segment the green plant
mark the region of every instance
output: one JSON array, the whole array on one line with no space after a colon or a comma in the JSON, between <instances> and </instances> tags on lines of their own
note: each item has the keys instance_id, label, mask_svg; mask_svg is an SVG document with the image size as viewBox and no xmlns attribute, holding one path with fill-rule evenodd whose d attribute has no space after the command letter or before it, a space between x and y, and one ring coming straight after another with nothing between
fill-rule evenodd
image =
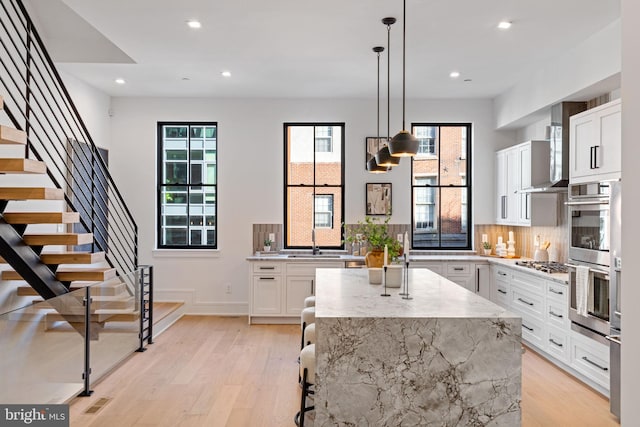
<instances>
[{"instance_id":1,"label":"green plant","mask_svg":"<svg viewBox=\"0 0 640 427\"><path fill-rule=\"evenodd\" d=\"M483 248L486 249L491 249L492 247L491 243L487 242L483 242Z\"/></svg>"},{"instance_id":2,"label":"green plant","mask_svg":"<svg viewBox=\"0 0 640 427\"><path fill-rule=\"evenodd\" d=\"M352 233L344 239L350 243L362 242L368 245L371 250L384 250L385 245L387 246L389 255L392 260L397 259L402 248L401 244L395 239L388 234L388 224L391 218L390 216L386 216L385 220L381 222L378 218L366 216L364 221L358 221L358 224L353 228ZM361 242L357 239L356 235L362 235Z\"/></svg>"},{"instance_id":3,"label":"green plant","mask_svg":"<svg viewBox=\"0 0 640 427\"><path fill-rule=\"evenodd\" d=\"M270 245L274 242L268 238L265 238L264 241L264 246L272 246Z\"/></svg>"}]
</instances>

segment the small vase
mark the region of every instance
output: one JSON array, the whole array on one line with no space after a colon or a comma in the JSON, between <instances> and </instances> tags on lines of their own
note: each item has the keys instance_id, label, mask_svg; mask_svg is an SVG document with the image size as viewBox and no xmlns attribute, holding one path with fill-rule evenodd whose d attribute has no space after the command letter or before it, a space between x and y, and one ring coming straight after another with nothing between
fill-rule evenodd
<instances>
[{"instance_id":1,"label":"small vase","mask_svg":"<svg viewBox=\"0 0 640 427\"><path fill-rule=\"evenodd\" d=\"M491 255L491 249L483 249L484 253L484 255Z\"/></svg>"},{"instance_id":2,"label":"small vase","mask_svg":"<svg viewBox=\"0 0 640 427\"><path fill-rule=\"evenodd\" d=\"M263 248L264 252L270 252L271 250L271 246L264 246Z\"/></svg>"},{"instance_id":3,"label":"small vase","mask_svg":"<svg viewBox=\"0 0 640 427\"><path fill-rule=\"evenodd\" d=\"M403 274L403 267L400 265L387 265L386 279L385 277L386 282L386 286L390 288L400 288L402 282Z\"/></svg>"},{"instance_id":4,"label":"small vase","mask_svg":"<svg viewBox=\"0 0 640 427\"><path fill-rule=\"evenodd\" d=\"M369 282L370 284L379 285L382 283L382 275L383 271L382 268L369 268L368 271Z\"/></svg>"},{"instance_id":5,"label":"small vase","mask_svg":"<svg viewBox=\"0 0 640 427\"><path fill-rule=\"evenodd\" d=\"M370 250L365 256L365 263L368 268L379 268L383 267L384 261L383 263L384 254L383 250L375 249Z\"/></svg>"}]
</instances>

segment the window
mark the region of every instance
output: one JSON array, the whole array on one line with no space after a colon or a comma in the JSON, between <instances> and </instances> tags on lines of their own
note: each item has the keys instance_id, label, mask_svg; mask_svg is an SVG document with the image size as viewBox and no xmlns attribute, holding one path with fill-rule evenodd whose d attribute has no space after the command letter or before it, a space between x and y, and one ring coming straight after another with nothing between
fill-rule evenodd
<instances>
[{"instance_id":1,"label":"window","mask_svg":"<svg viewBox=\"0 0 640 427\"><path fill-rule=\"evenodd\" d=\"M217 248L217 123L167 123L159 122L158 127L158 206L157 239L159 248L204 248L213 249Z\"/></svg>"},{"instance_id":2,"label":"window","mask_svg":"<svg viewBox=\"0 0 640 427\"><path fill-rule=\"evenodd\" d=\"M344 216L344 123L284 123L285 167L285 248L312 248L312 229L316 229L316 245L325 248L342 248L342 224Z\"/></svg>"},{"instance_id":3,"label":"window","mask_svg":"<svg viewBox=\"0 0 640 427\"><path fill-rule=\"evenodd\" d=\"M434 127L423 126L421 127L415 128L415 135L419 142L418 155L423 155L436 156L436 128Z\"/></svg>"},{"instance_id":4,"label":"window","mask_svg":"<svg viewBox=\"0 0 640 427\"><path fill-rule=\"evenodd\" d=\"M315 148L316 152L324 152L328 153L333 151L333 142L332 138L333 128L330 126L316 126L315 143Z\"/></svg>"},{"instance_id":5,"label":"window","mask_svg":"<svg viewBox=\"0 0 640 427\"><path fill-rule=\"evenodd\" d=\"M315 195L315 219L314 224L315 228L333 228L333 195Z\"/></svg>"},{"instance_id":6,"label":"window","mask_svg":"<svg viewBox=\"0 0 640 427\"><path fill-rule=\"evenodd\" d=\"M471 124L412 124L412 131L420 141L420 146L425 149L412 159L412 227L413 233L412 244L414 249L470 249L471 245L469 204L471 191L470 174L471 169L470 156Z\"/></svg>"}]
</instances>

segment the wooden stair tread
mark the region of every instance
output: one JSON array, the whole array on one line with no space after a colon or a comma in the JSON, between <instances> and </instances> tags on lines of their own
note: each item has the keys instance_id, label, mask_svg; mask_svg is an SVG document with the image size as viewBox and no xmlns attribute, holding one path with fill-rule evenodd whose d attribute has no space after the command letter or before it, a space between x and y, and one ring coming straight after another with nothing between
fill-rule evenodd
<instances>
[{"instance_id":1,"label":"wooden stair tread","mask_svg":"<svg viewBox=\"0 0 640 427\"><path fill-rule=\"evenodd\" d=\"M26 145L27 140L27 136L25 132L8 126L0 126L0 144L9 145ZM2 101L0 98L0 108L2 108Z\"/></svg>"},{"instance_id":2,"label":"wooden stair tread","mask_svg":"<svg viewBox=\"0 0 640 427\"><path fill-rule=\"evenodd\" d=\"M103 322L112 321L110 322L118 321L122 322L135 321L140 318L140 311L124 310L115 310L105 309L103 310L97 310L93 313L90 316L92 322ZM78 322L84 323L85 315L81 314L76 315L72 314L66 314L64 315L56 312L46 313L46 321L55 321Z\"/></svg>"},{"instance_id":3,"label":"wooden stair tread","mask_svg":"<svg viewBox=\"0 0 640 427\"><path fill-rule=\"evenodd\" d=\"M23 235L23 239L27 245L35 246L56 245L80 245L93 243L93 233L41 233L33 234L27 234Z\"/></svg>"},{"instance_id":4,"label":"wooden stair tread","mask_svg":"<svg viewBox=\"0 0 640 427\"><path fill-rule=\"evenodd\" d=\"M0 200L64 200L64 193L62 189L45 187L4 187L0 189Z\"/></svg>"},{"instance_id":5,"label":"wooden stair tread","mask_svg":"<svg viewBox=\"0 0 640 427\"><path fill-rule=\"evenodd\" d=\"M2 215L8 224L58 224L75 223L79 222L79 213L75 212L7 212Z\"/></svg>"},{"instance_id":6,"label":"wooden stair tread","mask_svg":"<svg viewBox=\"0 0 640 427\"><path fill-rule=\"evenodd\" d=\"M91 290L91 296L119 296L126 292L126 285L121 282L111 284L106 284L99 286L94 286ZM36 296L39 294L30 285L22 285L17 287L17 296ZM92 282L72 282L69 288L71 292L83 289L90 284L103 283L94 281Z\"/></svg>"},{"instance_id":7,"label":"wooden stair tread","mask_svg":"<svg viewBox=\"0 0 640 427\"><path fill-rule=\"evenodd\" d=\"M90 264L105 261L105 252L97 252L93 253L89 252L43 252L40 256L41 261L46 264L52 265L67 264Z\"/></svg>"},{"instance_id":8,"label":"wooden stair tread","mask_svg":"<svg viewBox=\"0 0 640 427\"><path fill-rule=\"evenodd\" d=\"M116 276L116 269L109 267L99 267L95 268L66 268L58 269L56 273L56 278L60 281L89 280L99 282L110 279ZM1 280L24 280L15 270L4 270L1 274Z\"/></svg>"},{"instance_id":9,"label":"wooden stair tread","mask_svg":"<svg viewBox=\"0 0 640 427\"><path fill-rule=\"evenodd\" d=\"M25 173L42 174L46 173L46 164L43 162L31 159L11 158L0 159L0 173L16 173L20 174Z\"/></svg>"},{"instance_id":10,"label":"wooden stair tread","mask_svg":"<svg viewBox=\"0 0 640 427\"><path fill-rule=\"evenodd\" d=\"M99 295L97 296L92 296L91 311L93 313L99 313L104 310L109 310L132 311L135 307L135 298L132 296L126 295L128 296L119 295L107 296ZM45 301L34 302L36 307L42 309L54 309L54 306ZM75 314L80 315L84 314L84 307L79 306L74 310L67 312L66 310L64 314Z\"/></svg>"}]
</instances>

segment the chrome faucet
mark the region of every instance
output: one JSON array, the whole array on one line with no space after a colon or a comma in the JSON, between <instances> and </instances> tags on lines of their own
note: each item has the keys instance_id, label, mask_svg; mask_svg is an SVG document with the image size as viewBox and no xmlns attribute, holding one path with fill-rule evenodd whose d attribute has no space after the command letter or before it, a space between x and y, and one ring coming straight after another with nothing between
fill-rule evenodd
<instances>
[{"instance_id":1,"label":"chrome faucet","mask_svg":"<svg viewBox=\"0 0 640 427\"><path fill-rule=\"evenodd\" d=\"M320 250L316 245L316 236L315 229L312 229L312 254L315 255L320 254Z\"/></svg>"}]
</instances>

